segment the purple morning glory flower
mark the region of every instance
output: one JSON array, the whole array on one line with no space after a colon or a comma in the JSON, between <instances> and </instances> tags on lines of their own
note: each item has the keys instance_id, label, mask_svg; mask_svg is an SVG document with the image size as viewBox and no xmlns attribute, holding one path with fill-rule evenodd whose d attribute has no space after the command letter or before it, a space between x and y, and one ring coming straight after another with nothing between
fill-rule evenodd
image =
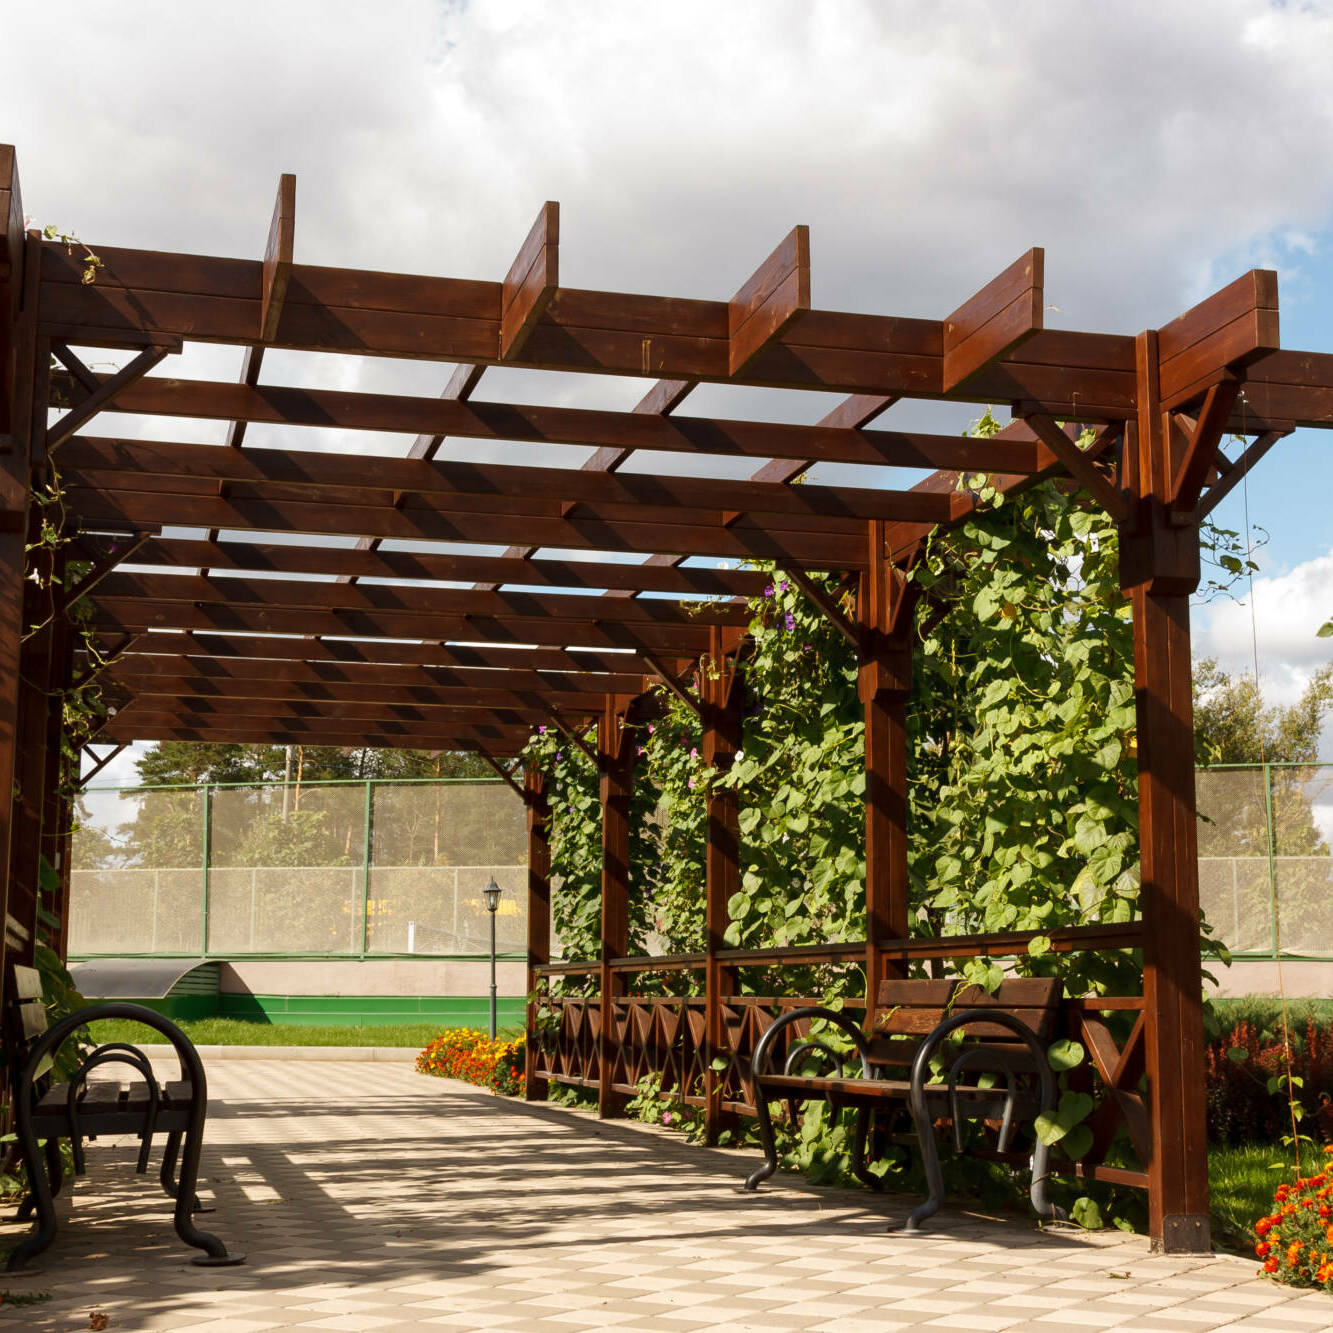
<instances>
[{"instance_id":1,"label":"purple morning glory flower","mask_svg":"<svg viewBox=\"0 0 1333 1333\"><path fill-rule=\"evenodd\" d=\"M795 618L793 613L787 612L785 615L785 623L787 631L793 631L795 628Z\"/></svg>"},{"instance_id":2,"label":"purple morning glory flower","mask_svg":"<svg viewBox=\"0 0 1333 1333\"><path fill-rule=\"evenodd\" d=\"M765 586L763 594L765 598L771 598L774 594L774 589L772 583Z\"/></svg>"}]
</instances>

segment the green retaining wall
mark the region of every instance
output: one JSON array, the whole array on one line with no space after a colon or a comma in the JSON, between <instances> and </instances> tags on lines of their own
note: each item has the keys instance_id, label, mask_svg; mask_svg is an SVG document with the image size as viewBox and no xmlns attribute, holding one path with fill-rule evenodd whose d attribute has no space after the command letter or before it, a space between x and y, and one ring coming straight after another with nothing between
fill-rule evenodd
<instances>
[{"instance_id":1,"label":"green retaining wall","mask_svg":"<svg viewBox=\"0 0 1333 1333\"><path fill-rule=\"evenodd\" d=\"M291 1025L355 1025L368 1026L430 1022L445 1028L454 1026L485 1028L489 1020L489 998L485 996L302 996L222 992L217 998L216 1008L211 1011L221 1017ZM497 1022L503 1026L523 1026L526 1000L520 996L501 996L497 998Z\"/></svg>"}]
</instances>

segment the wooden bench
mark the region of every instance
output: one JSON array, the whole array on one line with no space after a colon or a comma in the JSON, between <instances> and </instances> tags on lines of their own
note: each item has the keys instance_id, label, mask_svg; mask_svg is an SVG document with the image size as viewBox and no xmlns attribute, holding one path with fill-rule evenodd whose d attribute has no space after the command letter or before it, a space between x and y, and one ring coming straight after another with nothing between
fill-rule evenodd
<instances>
[{"instance_id":1,"label":"wooden bench","mask_svg":"<svg viewBox=\"0 0 1333 1333\"><path fill-rule=\"evenodd\" d=\"M206 1078L196 1048L173 1023L146 1007L124 1002L105 1002L77 1011L48 1027L40 972L18 965L12 969L13 995L10 1066L18 1145L29 1189L19 1207L19 1221L37 1215L37 1229L11 1252L6 1269L13 1272L50 1245L56 1233L54 1197L62 1187L64 1175L59 1139L70 1139L75 1175L84 1174L83 1140L102 1134L137 1134L141 1141L136 1171L146 1173L155 1132L167 1134L159 1182L175 1201L174 1225L183 1242L206 1252L192 1261L205 1266L238 1265L246 1256L229 1253L221 1239L194 1226L192 1213L204 1211L195 1193L207 1105ZM179 1062L179 1080L160 1084L144 1051L123 1043L103 1044L84 1057L69 1083L53 1083L50 1071L59 1049L90 1022L109 1018L129 1019L156 1029L171 1042ZM93 1070L112 1064L128 1065L136 1079L87 1078Z\"/></svg>"},{"instance_id":2,"label":"wooden bench","mask_svg":"<svg viewBox=\"0 0 1333 1333\"><path fill-rule=\"evenodd\" d=\"M858 1112L851 1156L854 1174L873 1189L884 1183L868 1169L865 1158L872 1118L877 1111L904 1106L910 1113L929 1188L926 1200L910 1212L904 1230L915 1230L941 1207L945 1193L934 1126L941 1118L953 1121L957 1149L963 1150L962 1125L967 1120L990 1122L997 1131L997 1154L1009 1152L1017 1126L1055 1108L1056 1086L1046 1051L1060 1031L1062 988L1059 980L1018 978L1004 981L995 993L953 980L887 980L880 985L877 1008L881 1016L870 1038L845 1014L811 1005L783 1013L762 1036L751 1059L754 1096L765 1160L746 1180L745 1189L753 1190L776 1171L778 1162L769 1101L787 1101L794 1122L797 1104L820 1099L836 1109L850 1107ZM1037 1138L1031 1157L1031 1200L1039 1215L1050 1219L1061 1215L1048 1198L1048 1148ZM852 1052L837 1051L829 1042L809 1035L812 1024L821 1019L839 1029L851 1042ZM812 1063L825 1067L813 1077L797 1071ZM774 1067L780 1048L786 1048L781 1070Z\"/></svg>"}]
</instances>

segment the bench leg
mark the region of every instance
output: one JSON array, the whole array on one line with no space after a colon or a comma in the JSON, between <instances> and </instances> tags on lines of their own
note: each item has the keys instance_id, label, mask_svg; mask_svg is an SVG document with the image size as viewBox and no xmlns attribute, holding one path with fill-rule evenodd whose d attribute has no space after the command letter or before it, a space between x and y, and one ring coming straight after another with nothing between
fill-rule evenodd
<instances>
[{"instance_id":1,"label":"bench leg","mask_svg":"<svg viewBox=\"0 0 1333 1333\"><path fill-rule=\"evenodd\" d=\"M229 1253L220 1238L195 1226L191 1217L197 1203L196 1188L201 1149L201 1135L195 1131L184 1136L179 1179L176 1183L174 1223L178 1236L188 1245L205 1251L204 1255L192 1257L191 1263L200 1266L228 1266L243 1263L246 1255Z\"/></svg>"},{"instance_id":2,"label":"bench leg","mask_svg":"<svg viewBox=\"0 0 1333 1333\"><path fill-rule=\"evenodd\" d=\"M1058 1221L1068 1220L1064 1211L1052 1202L1049 1197L1049 1147L1038 1139L1034 1147L1032 1162L1032 1173L1030 1189L1030 1200L1036 1212L1045 1220Z\"/></svg>"},{"instance_id":3,"label":"bench leg","mask_svg":"<svg viewBox=\"0 0 1333 1333\"><path fill-rule=\"evenodd\" d=\"M871 1124L873 1119L873 1110L868 1107L860 1107L857 1112L857 1118L851 1153L851 1166L854 1174L869 1188L875 1191L881 1191L885 1185L882 1178L869 1171L866 1160L866 1152Z\"/></svg>"},{"instance_id":4,"label":"bench leg","mask_svg":"<svg viewBox=\"0 0 1333 1333\"><path fill-rule=\"evenodd\" d=\"M27 1132L20 1131L21 1154L28 1180L29 1194L20 1206L19 1215L21 1219L35 1211L37 1218L37 1228L10 1253L6 1266L8 1272L18 1271L31 1258L47 1249L53 1241L57 1230L51 1179L63 1179L63 1168L60 1162L58 1140L47 1140L48 1147L46 1151L40 1149L30 1126L25 1126ZM57 1175L51 1176L48 1154L54 1143Z\"/></svg>"},{"instance_id":5,"label":"bench leg","mask_svg":"<svg viewBox=\"0 0 1333 1333\"><path fill-rule=\"evenodd\" d=\"M910 1212L903 1227L904 1231L910 1232L918 1230L922 1224L939 1210L945 1199L945 1190L937 1143L931 1118L925 1106L924 1097L919 1096L912 1097L911 1110L927 1185L927 1198Z\"/></svg>"},{"instance_id":6,"label":"bench leg","mask_svg":"<svg viewBox=\"0 0 1333 1333\"><path fill-rule=\"evenodd\" d=\"M775 1136L767 1100L756 1081L755 1093L756 1099L756 1113L765 1160L750 1173L744 1184L745 1191L755 1191L760 1183L769 1178L776 1172L778 1165Z\"/></svg>"},{"instance_id":7,"label":"bench leg","mask_svg":"<svg viewBox=\"0 0 1333 1333\"><path fill-rule=\"evenodd\" d=\"M179 1132L168 1133L160 1174L160 1183L165 1193L174 1200L178 1195L178 1187L175 1177L176 1166L179 1153L181 1136ZM210 1213L216 1210L211 1206L205 1206L196 1195L193 1201L192 1209L193 1213Z\"/></svg>"}]
</instances>

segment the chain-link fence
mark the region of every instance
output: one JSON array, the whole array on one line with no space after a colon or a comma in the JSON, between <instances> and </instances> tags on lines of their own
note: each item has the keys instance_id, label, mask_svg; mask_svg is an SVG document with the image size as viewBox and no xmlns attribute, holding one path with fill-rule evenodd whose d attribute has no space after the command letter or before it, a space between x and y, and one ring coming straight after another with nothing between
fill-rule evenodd
<instances>
[{"instance_id":1,"label":"chain-link fence","mask_svg":"<svg viewBox=\"0 0 1333 1333\"><path fill-rule=\"evenodd\" d=\"M74 957L147 954L364 957L416 954L467 956L488 954L490 922L480 890L493 878L503 891L496 919L497 950L508 955L526 949L526 824L523 803L508 785L497 781L349 782L92 790L84 794L72 846L70 952Z\"/></svg>"},{"instance_id":2,"label":"chain-link fence","mask_svg":"<svg viewBox=\"0 0 1333 1333\"><path fill-rule=\"evenodd\" d=\"M70 953L76 956L143 954L306 956L485 955L489 949L489 924L480 889L493 877L503 891L496 926L500 953L523 953L526 939L526 838L523 802L501 781L439 782L370 782L95 790L84 795L72 851ZM1198 774L1200 896L1204 914L1216 937L1239 957L1333 956L1333 764L1204 768Z\"/></svg>"},{"instance_id":3,"label":"chain-link fence","mask_svg":"<svg viewBox=\"0 0 1333 1333\"><path fill-rule=\"evenodd\" d=\"M1216 937L1236 955L1255 957L1291 956L1320 958L1333 956L1333 916L1327 909L1333 898L1333 765L1273 765L1203 769L1198 774L1200 906Z\"/></svg>"}]
</instances>

